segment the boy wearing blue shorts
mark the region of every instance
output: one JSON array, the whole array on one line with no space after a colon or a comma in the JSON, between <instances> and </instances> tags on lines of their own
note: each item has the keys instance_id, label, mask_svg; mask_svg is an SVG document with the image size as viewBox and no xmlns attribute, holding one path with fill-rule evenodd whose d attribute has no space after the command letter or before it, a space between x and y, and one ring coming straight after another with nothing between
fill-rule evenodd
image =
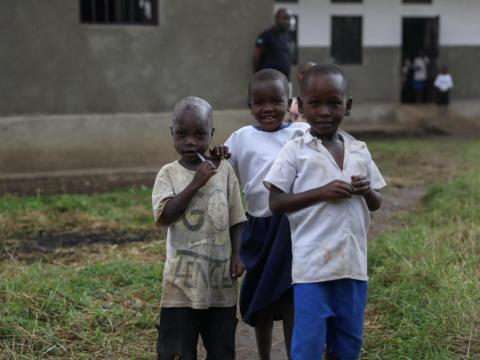
<instances>
[{"instance_id":1,"label":"boy wearing blue shorts","mask_svg":"<svg viewBox=\"0 0 480 360\"><path fill-rule=\"evenodd\" d=\"M287 142L280 152L265 179L265 183L270 189L270 207L273 212L287 213L292 230L292 279L294 286L295 321L291 354L294 360L319 360L326 349L329 359L350 360L359 359L362 343L364 313L367 295L367 233L371 211L377 210L381 204L381 196L378 190L385 186L385 182L364 143L356 140L338 128L344 117L349 115L353 100L347 96L347 81L343 72L338 66L332 64L316 65L307 72L302 83L299 109L311 127L303 136Z\"/></svg>"}]
</instances>

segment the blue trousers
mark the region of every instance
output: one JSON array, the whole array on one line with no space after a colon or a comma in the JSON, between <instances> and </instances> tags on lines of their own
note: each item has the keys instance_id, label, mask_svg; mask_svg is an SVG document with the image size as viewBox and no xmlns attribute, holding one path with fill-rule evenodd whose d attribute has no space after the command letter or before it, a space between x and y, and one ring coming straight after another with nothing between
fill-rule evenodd
<instances>
[{"instance_id":1,"label":"blue trousers","mask_svg":"<svg viewBox=\"0 0 480 360\"><path fill-rule=\"evenodd\" d=\"M367 282L350 279L337 280L315 283L302 283L294 284L294 297L295 319L291 354L293 360L320 360L325 349L339 360L355 360L359 358L362 344L364 316L367 296Z\"/></svg>"}]
</instances>

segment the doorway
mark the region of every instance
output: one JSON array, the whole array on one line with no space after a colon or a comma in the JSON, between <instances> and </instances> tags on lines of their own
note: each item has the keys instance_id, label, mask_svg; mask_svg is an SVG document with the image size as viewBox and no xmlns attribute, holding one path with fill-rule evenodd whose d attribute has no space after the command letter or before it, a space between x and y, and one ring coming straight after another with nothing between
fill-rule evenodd
<instances>
[{"instance_id":1,"label":"doorway","mask_svg":"<svg viewBox=\"0 0 480 360\"><path fill-rule=\"evenodd\" d=\"M435 94L433 86L433 82L437 72L437 64L439 49L439 17L424 18L422 17L404 17L402 23L402 33L401 76L402 80L401 97L402 103L423 103L433 101ZM417 78L425 78L423 86L421 81L416 81ZM422 61L425 66L423 76ZM417 56L423 60L415 60Z\"/></svg>"}]
</instances>

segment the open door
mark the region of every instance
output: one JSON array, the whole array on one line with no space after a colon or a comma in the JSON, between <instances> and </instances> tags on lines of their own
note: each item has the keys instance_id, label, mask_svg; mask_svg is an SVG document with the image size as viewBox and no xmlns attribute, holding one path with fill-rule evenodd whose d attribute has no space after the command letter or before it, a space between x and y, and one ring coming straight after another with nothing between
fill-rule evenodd
<instances>
[{"instance_id":1,"label":"open door","mask_svg":"<svg viewBox=\"0 0 480 360\"><path fill-rule=\"evenodd\" d=\"M428 102L433 101L434 95L433 82L437 72L437 65L439 50L439 17L428 18L414 17L404 17L402 25L402 83L401 98L403 103L424 102ZM413 80L414 72L413 66L414 58L420 54L428 59L426 68L427 76L426 83L420 98L415 93L415 88Z\"/></svg>"}]
</instances>

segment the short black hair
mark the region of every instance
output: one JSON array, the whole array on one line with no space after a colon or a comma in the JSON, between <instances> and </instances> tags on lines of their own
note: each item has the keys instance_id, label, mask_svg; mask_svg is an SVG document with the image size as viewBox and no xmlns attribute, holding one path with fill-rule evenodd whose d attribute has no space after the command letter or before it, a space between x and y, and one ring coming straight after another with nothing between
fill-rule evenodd
<instances>
[{"instance_id":1,"label":"short black hair","mask_svg":"<svg viewBox=\"0 0 480 360\"><path fill-rule=\"evenodd\" d=\"M257 71L252 77L249 83L248 90L248 101L250 101L251 91L252 86L257 82L268 81L273 81L280 80L283 85L287 99L289 95L289 86L287 77L284 74L277 70L268 68Z\"/></svg>"},{"instance_id":2,"label":"short black hair","mask_svg":"<svg viewBox=\"0 0 480 360\"><path fill-rule=\"evenodd\" d=\"M194 111L199 113L207 124L209 128L213 128L213 111L211 105L206 101L198 97L191 96L182 99L175 105L174 110L172 114L171 121L171 126L174 128L176 125L178 118L186 111Z\"/></svg>"},{"instance_id":3,"label":"short black hair","mask_svg":"<svg viewBox=\"0 0 480 360\"><path fill-rule=\"evenodd\" d=\"M302 81L300 85L302 96L306 86L310 78L316 75L339 75L343 78L344 92L345 96L349 95L348 94L348 84L346 76L343 70L337 65L328 63L329 64L317 64L312 67L306 72Z\"/></svg>"}]
</instances>

